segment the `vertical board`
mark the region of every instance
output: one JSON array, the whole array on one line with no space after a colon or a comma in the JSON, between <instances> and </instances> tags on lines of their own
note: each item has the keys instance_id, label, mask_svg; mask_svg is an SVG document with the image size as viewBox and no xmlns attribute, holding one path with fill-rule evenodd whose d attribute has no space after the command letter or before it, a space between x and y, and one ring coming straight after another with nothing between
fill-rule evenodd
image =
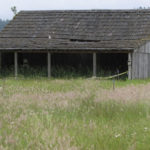
<instances>
[{"instance_id":1,"label":"vertical board","mask_svg":"<svg viewBox=\"0 0 150 150\"><path fill-rule=\"evenodd\" d=\"M139 62L140 64L139 59L139 53L133 53L132 62L133 78L134 79L139 78Z\"/></svg>"},{"instance_id":2,"label":"vertical board","mask_svg":"<svg viewBox=\"0 0 150 150\"><path fill-rule=\"evenodd\" d=\"M140 80L142 77L142 71L143 73L142 67L143 69L142 63L143 59L142 58L142 54L139 53L139 61L138 59L139 63L139 74L138 75Z\"/></svg>"},{"instance_id":3,"label":"vertical board","mask_svg":"<svg viewBox=\"0 0 150 150\"><path fill-rule=\"evenodd\" d=\"M139 78L139 55L140 54L136 53L135 61L135 65L136 69L135 67L136 71L135 73L136 73L135 77L138 78Z\"/></svg>"},{"instance_id":4,"label":"vertical board","mask_svg":"<svg viewBox=\"0 0 150 150\"><path fill-rule=\"evenodd\" d=\"M137 75L136 75L138 79L139 77L139 62L140 64L139 60L140 56L138 52L136 55L136 65L137 73L136 71Z\"/></svg>"},{"instance_id":5,"label":"vertical board","mask_svg":"<svg viewBox=\"0 0 150 150\"><path fill-rule=\"evenodd\" d=\"M132 56L132 79L136 78L135 77L136 68L135 67L135 53L133 53Z\"/></svg>"},{"instance_id":6,"label":"vertical board","mask_svg":"<svg viewBox=\"0 0 150 150\"><path fill-rule=\"evenodd\" d=\"M145 54L145 74L144 78L148 78L148 54Z\"/></svg>"},{"instance_id":7,"label":"vertical board","mask_svg":"<svg viewBox=\"0 0 150 150\"><path fill-rule=\"evenodd\" d=\"M145 53L149 53L149 43L147 43L145 47Z\"/></svg>"},{"instance_id":8,"label":"vertical board","mask_svg":"<svg viewBox=\"0 0 150 150\"><path fill-rule=\"evenodd\" d=\"M150 77L150 54L148 54L148 77Z\"/></svg>"},{"instance_id":9,"label":"vertical board","mask_svg":"<svg viewBox=\"0 0 150 150\"><path fill-rule=\"evenodd\" d=\"M150 53L150 42L146 43L145 49L145 53Z\"/></svg>"}]
</instances>

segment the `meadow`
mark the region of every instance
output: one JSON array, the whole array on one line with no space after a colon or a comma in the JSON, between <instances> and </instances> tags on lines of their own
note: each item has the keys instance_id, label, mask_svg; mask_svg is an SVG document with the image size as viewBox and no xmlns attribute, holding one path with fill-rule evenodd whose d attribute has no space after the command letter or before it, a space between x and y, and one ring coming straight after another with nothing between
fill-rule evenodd
<instances>
[{"instance_id":1,"label":"meadow","mask_svg":"<svg viewBox=\"0 0 150 150\"><path fill-rule=\"evenodd\" d=\"M119 80L115 82L115 90L113 90L112 81L108 79L108 81L84 78L60 79L34 78L19 78L16 80L13 78L7 78L3 79L0 79L0 149L5 150L27 150L31 149L36 150L40 149L43 150L116 150L150 150L149 140L150 142L150 80L135 80L131 81L127 80Z\"/></svg>"}]
</instances>

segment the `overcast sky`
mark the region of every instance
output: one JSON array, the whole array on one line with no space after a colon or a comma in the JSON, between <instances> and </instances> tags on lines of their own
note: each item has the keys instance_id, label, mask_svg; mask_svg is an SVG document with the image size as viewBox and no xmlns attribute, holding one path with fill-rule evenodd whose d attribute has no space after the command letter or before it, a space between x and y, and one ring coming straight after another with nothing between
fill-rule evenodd
<instances>
[{"instance_id":1,"label":"overcast sky","mask_svg":"<svg viewBox=\"0 0 150 150\"><path fill-rule=\"evenodd\" d=\"M23 10L43 10L68 9L131 9L141 7L139 6L146 7L150 7L150 0L0 0L0 18L5 19L11 19L13 15L10 8L13 6L16 6L18 11Z\"/></svg>"}]
</instances>

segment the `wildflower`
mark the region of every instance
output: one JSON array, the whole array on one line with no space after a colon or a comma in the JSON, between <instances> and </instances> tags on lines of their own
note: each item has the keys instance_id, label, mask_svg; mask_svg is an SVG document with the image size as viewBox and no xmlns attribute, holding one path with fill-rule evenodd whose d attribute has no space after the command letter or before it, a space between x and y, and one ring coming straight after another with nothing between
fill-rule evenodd
<instances>
[{"instance_id":1,"label":"wildflower","mask_svg":"<svg viewBox=\"0 0 150 150\"><path fill-rule=\"evenodd\" d=\"M27 133L25 131L24 136L27 136Z\"/></svg>"},{"instance_id":2,"label":"wildflower","mask_svg":"<svg viewBox=\"0 0 150 150\"><path fill-rule=\"evenodd\" d=\"M122 135L120 134L116 134L115 137L116 138L120 137Z\"/></svg>"},{"instance_id":3,"label":"wildflower","mask_svg":"<svg viewBox=\"0 0 150 150\"><path fill-rule=\"evenodd\" d=\"M136 132L135 132L130 135L132 136L136 135Z\"/></svg>"},{"instance_id":4,"label":"wildflower","mask_svg":"<svg viewBox=\"0 0 150 150\"><path fill-rule=\"evenodd\" d=\"M146 126L144 129L145 131L149 129L147 128Z\"/></svg>"},{"instance_id":5,"label":"wildflower","mask_svg":"<svg viewBox=\"0 0 150 150\"><path fill-rule=\"evenodd\" d=\"M13 123L15 122L11 122L11 125L15 124Z\"/></svg>"}]
</instances>

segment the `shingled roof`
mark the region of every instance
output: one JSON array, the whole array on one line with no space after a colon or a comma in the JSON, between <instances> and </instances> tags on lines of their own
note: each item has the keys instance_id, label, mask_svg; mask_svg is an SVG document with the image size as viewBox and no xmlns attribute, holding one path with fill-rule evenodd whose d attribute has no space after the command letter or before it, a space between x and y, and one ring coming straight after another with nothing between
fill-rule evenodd
<instances>
[{"instance_id":1,"label":"shingled roof","mask_svg":"<svg viewBox=\"0 0 150 150\"><path fill-rule=\"evenodd\" d=\"M80 50L95 50L93 49L102 50L132 50L139 46L144 42L150 39L150 10L82 10L68 10L66 11L22 11L17 14L14 18L0 33L0 49L7 50L61 50L59 49L69 50L73 49Z\"/></svg>"}]
</instances>

